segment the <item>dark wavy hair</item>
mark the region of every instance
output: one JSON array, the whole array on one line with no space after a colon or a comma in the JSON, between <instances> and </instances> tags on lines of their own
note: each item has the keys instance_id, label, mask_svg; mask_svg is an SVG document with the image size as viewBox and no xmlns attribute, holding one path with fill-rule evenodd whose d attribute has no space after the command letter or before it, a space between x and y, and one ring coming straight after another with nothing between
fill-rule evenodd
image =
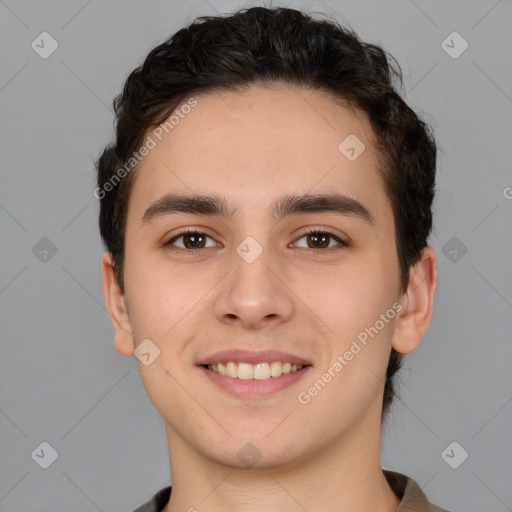
<instances>
[{"instance_id":1,"label":"dark wavy hair","mask_svg":"<svg viewBox=\"0 0 512 512\"><path fill-rule=\"evenodd\" d=\"M95 194L100 200L99 226L102 239L112 258L117 281L124 294L124 246L128 200L137 165L112 187L113 178L119 177L119 170L142 145L146 131L165 121L182 101L194 94L205 92L242 90L251 85L271 86L277 84L328 92L367 114L376 138L376 148L380 158L380 170L394 216L401 291L406 292L410 267L419 261L432 228L432 204L434 196L437 148L431 129L405 102L397 91L397 86L403 87L402 71L397 61L379 46L362 42L354 31L330 19L316 19L304 12L287 8L254 7L240 10L228 16L209 16L199 17L150 51L142 65L133 70L125 82L123 92L113 101L116 117L116 140L106 147L97 160L97 187ZM403 355L391 348L383 397L382 419L384 419L396 393L393 384L395 374L401 367Z\"/></svg>"}]
</instances>

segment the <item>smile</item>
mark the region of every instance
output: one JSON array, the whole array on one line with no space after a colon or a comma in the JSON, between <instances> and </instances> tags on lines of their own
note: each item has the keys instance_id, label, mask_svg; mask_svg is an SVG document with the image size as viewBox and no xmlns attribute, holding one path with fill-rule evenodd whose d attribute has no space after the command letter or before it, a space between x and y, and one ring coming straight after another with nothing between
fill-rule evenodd
<instances>
[{"instance_id":1,"label":"smile","mask_svg":"<svg viewBox=\"0 0 512 512\"><path fill-rule=\"evenodd\" d=\"M262 362L254 365L249 363L241 362L237 363L232 361L226 363L210 364L206 365L207 369L216 373L232 378L246 380L254 379L259 380L265 380L280 377L281 375L290 373L302 369L303 365L292 364L288 362L275 361L271 362Z\"/></svg>"},{"instance_id":2,"label":"smile","mask_svg":"<svg viewBox=\"0 0 512 512\"><path fill-rule=\"evenodd\" d=\"M243 399L262 399L292 386L307 376L314 367L311 365L293 365L276 361L269 363L264 362L253 365L246 363L235 363L231 361L225 364L219 363L201 365L197 367L214 387L232 396Z\"/></svg>"}]
</instances>

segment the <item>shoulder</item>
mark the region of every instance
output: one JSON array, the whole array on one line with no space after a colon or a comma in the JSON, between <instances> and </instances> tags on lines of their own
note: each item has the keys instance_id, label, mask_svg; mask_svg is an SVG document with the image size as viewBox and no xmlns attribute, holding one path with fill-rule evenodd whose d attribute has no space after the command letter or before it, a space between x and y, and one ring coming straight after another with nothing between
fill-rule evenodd
<instances>
[{"instance_id":1,"label":"shoulder","mask_svg":"<svg viewBox=\"0 0 512 512\"><path fill-rule=\"evenodd\" d=\"M171 485L160 490L146 503L138 507L134 512L160 512L164 509L168 502L170 497L171 491Z\"/></svg>"},{"instance_id":2,"label":"shoulder","mask_svg":"<svg viewBox=\"0 0 512 512\"><path fill-rule=\"evenodd\" d=\"M416 481L405 475L393 471L383 470L385 476L390 486L395 493L401 500L400 504L396 512L450 512L445 509L431 503Z\"/></svg>"}]
</instances>

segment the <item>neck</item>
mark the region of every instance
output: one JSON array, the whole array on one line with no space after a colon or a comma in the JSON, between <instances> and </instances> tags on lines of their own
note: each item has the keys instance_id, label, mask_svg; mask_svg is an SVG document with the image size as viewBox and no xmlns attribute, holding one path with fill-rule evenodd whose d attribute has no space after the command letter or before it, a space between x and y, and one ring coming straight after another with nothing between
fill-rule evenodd
<instances>
[{"instance_id":1,"label":"neck","mask_svg":"<svg viewBox=\"0 0 512 512\"><path fill-rule=\"evenodd\" d=\"M300 510L321 510L327 512L351 512L355 510L363 512L395 512L401 501L392 491L382 471L380 459L380 416L377 429L374 422L363 422L365 429L361 424L315 453L303 454L280 465L273 464L266 466L260 463L251 468L241 468L234 462L232 466L221 464L194 449L170 426L166 425L171 463L172 485L171 498L163 512L193 511L210 512L222 510L281 512L290 512Z\"/></svg>"}]
</instances>

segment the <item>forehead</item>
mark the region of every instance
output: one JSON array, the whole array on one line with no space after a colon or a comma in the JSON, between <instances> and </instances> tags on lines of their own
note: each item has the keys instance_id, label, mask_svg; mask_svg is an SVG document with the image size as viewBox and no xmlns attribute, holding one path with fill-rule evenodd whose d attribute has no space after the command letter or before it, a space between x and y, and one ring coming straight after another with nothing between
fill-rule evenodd
<instances>
[{"instance_id":1,"label":"forehead","mask_svg":"<svg viewBox=\"0 0 512 512\"><path fill-rule=\"evenodd\" d=\"M351 107L340 99L336 101L324 92L307 89L269 89L252 87L242 92L216 92L196 96L197 106L181 119L174 117L179 122L163 135L165 144L159 144L161 150L153 152L152 157L167 156L173 151L176 162L189 162L196 158L204 160L211 158L230 166L236 165L243 168L257 168L264 173L263 165L281 169L294 169L297 174L308 166L318 168L317 162L322 163L328 160L335 161L340 158L339 144L348 135L355 134L369 146L364 159L368 163L373 152L373 135L364 113Z\"/></svg>"},{"instance_id":2,"label":"forehead","mask_svg":"<svg viewBox=\"0 0 512 512\"><path fill-rule=\"evenodd\" d=\"M156 144L139 166L129 200L140 219L143 209L168 192L178 191L182 193L208 193L231 198L241 216L267 207L275 198L284 194L324 193L336 191L368 205L377 216L389 210L380 175L378 156L374 148L374 136L366 116L361 112L323 92L306 89L271 89L254 87L242 92L215 92L195 96L196 106L183 110L165 130L147 132L145 137L151 137ZM347 145L355 148L359 157L348 159L346 153Z\"/></svg>"}]
</instances>

